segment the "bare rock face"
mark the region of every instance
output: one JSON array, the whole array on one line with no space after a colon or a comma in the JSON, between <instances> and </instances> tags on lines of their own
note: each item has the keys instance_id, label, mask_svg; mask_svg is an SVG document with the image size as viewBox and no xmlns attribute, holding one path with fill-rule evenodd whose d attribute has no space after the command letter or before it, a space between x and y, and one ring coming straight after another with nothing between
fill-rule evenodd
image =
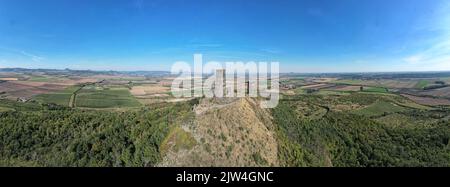
<instances>
[{"instance_id":1,"label":"bare rock face","mask_svg":"<svg viewBox=\"0 0 450 187\"><path fill-rule=\"evenodd\" d=\"M183 136L179 137L186 137L186 134L193 138L185 138L189 140L181 140L175 141L174 137L167 137L170 139L164 142L162 146L167 150L163 152L165 155L159 166L279 166L277 154L277 143L273 127L271 116L268 111L259 107L259 103L256 99L248 98L214 98L212 99L202 99L194 110L196 116L193 122L187 122L181 127ZM195 139L194 145L189 139ZM188 146L176 145L177 144L188 144ZM179 148L184 146L184 150Z\"/></svg>"}]
</instances>

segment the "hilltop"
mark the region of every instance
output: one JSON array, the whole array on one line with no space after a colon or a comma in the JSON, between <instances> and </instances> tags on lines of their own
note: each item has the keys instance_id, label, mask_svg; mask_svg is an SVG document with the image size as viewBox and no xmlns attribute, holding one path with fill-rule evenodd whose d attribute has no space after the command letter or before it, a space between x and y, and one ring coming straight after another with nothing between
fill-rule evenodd
<instances>
[{"instance_id":1,"label":"hilltop","mask_svg":"<svg viewBox=\"0 0 450 187\"><path fill-rule=\"evenodd\" d=\"M278 166L279 164L277 155L278 151L278 147L276 136L270 113L266 110L259 107L256 99L248 98L229 99L225 98L206 98L201 100L194 110L196 114L194 120L188 123L183 124L174 134L168 136L162 145L163 153L167 153L160 165L163 166ZM191 137L191 142L180 138L182 133L187 137ZM187 142L192 145L186 146ZM186 149L179 149L181 147Z\"/></svg>"}]
</instances>

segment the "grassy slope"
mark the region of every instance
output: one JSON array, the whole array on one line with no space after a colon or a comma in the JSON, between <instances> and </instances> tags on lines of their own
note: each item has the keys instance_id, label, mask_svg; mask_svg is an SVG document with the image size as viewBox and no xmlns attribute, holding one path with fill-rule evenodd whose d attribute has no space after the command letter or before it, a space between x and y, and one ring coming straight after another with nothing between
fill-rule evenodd
<instances>
[{"instance_id":1,"label":"grassy slope","mask_svg":"<svg viewBox=\"0 0 450 187\"><path fill-rule=\"evenodd\" d=\"M391 113L398 112L406 110L406 109L402 107L392 103L383 101L378 101L362 109L353 112L356 114L367 116L377 116L382 115L387 113Z\"/></svg>"},{"instance_id":2,"label":"grassy slope","mask_svg":"<svg viewBox=\"0 0 450 187\"><path fill-rule=\"evenodd\" d=\"M197 144L197 141L193 138L191 134L183 130L181 127L176 126L171 129L166 137L162 142L160 147L160 151L163 155L167 153L167 151L171 148L175 151L177 152L182 149L190 150L191 149Z\"/></svg>"}]
</instances>

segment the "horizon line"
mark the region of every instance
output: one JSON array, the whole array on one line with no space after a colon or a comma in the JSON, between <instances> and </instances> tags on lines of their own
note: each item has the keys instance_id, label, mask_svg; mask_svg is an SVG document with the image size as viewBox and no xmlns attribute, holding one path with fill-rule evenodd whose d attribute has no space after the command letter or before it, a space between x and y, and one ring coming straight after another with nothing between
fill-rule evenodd
<instances>
[{"instance_id":1,"label":"horizon line","mask_svg":"<svg viewBox=\"0 0 450 187\"><path fill-rule=\"evenodd\" d=\"M368 74L371 73L441 73L450 72L450 70L440 70L424 71L416 70L418 71L413 71L409 70L411 71L365 71L367 72L362 71L358 71L338 72L286 72L278 72L281 74L337 74L356 73ZM78 71L82 71L103 72L166 72L170 73L170 71L166 70L101 70L83 69L63 68L64 69L56 68L34 68L12 67L0 67L0 70L9 69L15 69L36 70L55 70L62 71L67 70Z\"/></svg>"}]
</instances>

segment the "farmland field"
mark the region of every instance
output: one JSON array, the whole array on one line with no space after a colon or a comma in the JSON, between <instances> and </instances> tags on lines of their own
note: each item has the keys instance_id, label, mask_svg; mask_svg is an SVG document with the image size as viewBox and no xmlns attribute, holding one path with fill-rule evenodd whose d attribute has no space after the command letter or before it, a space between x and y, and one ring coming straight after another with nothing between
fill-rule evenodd
<instances>
[{"instance_id":1,"label":"farmland field","mask_svg":"<svg viewBox=\"0 0 450 187\"><path fill-rule=\"evenodd\" d=\"M415 88L422 89L426 87L429 83L429 81L427 80L420 80L415 86Z\"/></svg>"},{"instance_id":2,"label":"farmland field","mask_svg":"<svg viewBox=\"0 0 450 187\"><path fill-rule=\"evenodd\" d=\"M34 97L35 100L40 102L43 103L51 103L60 105L65 106L69 106L69 102L71 97L74 92L80 88L79 86L71 86L61 91L47 94L41 94Z\"/></svg>"},{"instance_id":3,"label":"farmland field","mask_svg":"<svg viewBox=\"0 0 450 187\"><path fill-rule=\"evenodd\" d=\"M209 98L176 98L170 94L170 80L165 78L131 78L112 75L66 76L60 75L44 76L49 80L30 81L25 78L15 81L1 81L0 89L5 91L1 96L32 96L30 100L25 100L8 97L0 100L0 121L10 124L1 132L11 145L18 141L22 144L29 142L30 137L37 142L46 141L45 144L32 144L33 148L23 153L13 147L5 147L5 151L18 152L19 156L7 155L4 162L0 161L0 165L28 166L39 165L73 165L74 161L83 166L111 166L116 164L123 166L142 164L146 166L199 165L203 166L229 164L243 165L254 162L259 166L266 166L269 159L276 166L341 166L440 166L448 163L446 150L441 147L447 146L448 132L449 109L442 106L448 87L425 90L420 90L414 87L421 79L374 79L328 78L324 76L286 79L281 82L283 88L278 107L266 110L258 107L258 98L247 97L234 99ZM72 127L77 129L76 135L89 136L67 141L67 133L63 130ZM76 159L53 163L61 157L69 156L66 149L81 155ZM108 157L111 153L111 149L117 149L116 155L129 159L132 154L137 158L121 162L114 157ZM440 106L423 105L420 95L426 93L435 95L424 100ZM63 148L48 153L47 149L54 148L54 143L66 142ZM136 152L146 154L154 160L152 164L142 161L143 155L136 155ZM337 80L353 80L346 83L363 83L359 85L330 83ZM41 129L43 123L49 130L29 131L21 127L31 125L30 129ZM59 155L51 162L41 158L45 155ZM150 143L154 148L136 146L135 142ZM25 135L23 139L16 140L15 132ZM116 139L117 129L122 129L124 134ZM190 152L212 159L205 161ZM144 139L132 140L128 138L134 136ZM401 89L385 88L383 84ZM411 91L410 97L400 95ZM64 77L64 81L50 79ZM95 157L99 152L107 156ZM272 138L269 149L267 138ZM162 84L159 80L165 80L168 84ZM127 144L130 149L121 150ZM93 162L88 160L93 158L100 160ZM431 133L435 137L426 139ZM99 128L109 128L100 132ZM60 137L54 132L62 132ZM258 153L253 150L266 150ZM105 136L104 132L113 133ZM34 157L35 152L40 157ZM87 148L80 151L80 147Z\"/></svg>"},{"instance_id":4,"label":"farmland field","mask_svg":"<svg viewBox=\"0 0 450 187\"><path fill-rule=\"evenodd\" d=\"M387 93L387 89L386 88L378 87L364 87L363 90L365 92L372 92L383 93Z\"/></svg>"},{"instance_id":5,"label":"farmland field","mask_svg":"<svg viewBox=\"0 0 450 187\"><path fill-rule=\"evenodd\" d=\"M422 97L405 94L401 94L404 96L410 99L419 104L431 106L448 105L450 105L450 100L446 99L441 99L426 97Z\"/></svg>"},{"instance_id":6,"label":"farmland field","mask_svg":"<svg viewBox=\"0 0 450 187\"><path fill-rule=\"evenodd\" d=\"M358 110L353 113L358 114L360 114L366 116L377 116L382 115L386 113L391 113L403 111L405 110L405 108L389 102L379 101L381 102L375 102L375 103L370 105L365 108Z\"/></svg>"},{"instance_id":7,"label":"farmland field","mask_svg":"<svg viewBox=\"0 0 450 187\"><path fill-rule=\"evenodd\" d=\"M414 80L408 80L402 79L394 80L390 79L374 80L370 80L350 79L342 79L340 80L332 81L333 83L340 84L356 85L360 85L376 87L396 88L414 88L417 84L418 81Z\"/></svg>"},{"instance_id":8,"label":"farmland field","mask_svg":"<svg viewBox=\"0 0 450 187\"><path fill-rule=\"evenodd\" d=\"M76 99L76 104L75 102L76 107L97 108L105 108L118 107L116 108L125 107L137 107L141 104L132 96L127 88L123 88L105 89L102 90L97 88L92 88L90 89L83 89L77 94Z\"/></svg>"},{"instance_id":9,"label":"farmland field","mask_svg":"<svg viewBox=\"0 0 450 187\"><path fill-rule=\"evenodd\" d=\"M5 95L9 98L27 98L27 99L31 98L36 95L54 92L57 92L64 89L66 86L63 85L53 84L42 82L38 82L18 81L6 81L8 82L4 82L0 83L0 92L5 92Z\"/></svg>"},{"instance_id":10,"label":"farmland field","mask_svg":"<svg viewBox=\"0 0 450 187\"><path fill-rule=\"evenodd\" d=\"M430 96L439 97L450 98L450 87L443 87L445 88L440 88L427 90L425 91L419 92L419 95L426 95Z\"/></svg>"},{"instance_id":11,"label":"farmland field","mask_svg":"<svg viewBox=\"0 0 450 187\"><path fill-rule=\"evenodd\" d=\"M391 127L411 127L413 128L419 126L425 126L436 122L439 120L433 119L429 119L425 120L423 119L417 118L403 114L398 113L394 113L388 115L377 118L376 121L382 123L389 125Z\"/></svg>"},{"instance_id":12,"label":"farmland field","mask_svg":"<svg viewBox=\"0 0 450 187\"><path fill-rule=\"evenodd\" d=\"M350 95L350 93L345 91L341 91L325 90L319 90L319 91L314 93L314 94L319 95Z\"/></svg>"},{"instance_id":13,"label":"farmland field","mask_svg":"<svg viewBox=\"0 0 450 187\"><path fill-rule=\"evenodd\" d=\"M19 79L17 78L0 78L0 81L16 81Z\"/></svg>"},{"instance_id":14,"label":"farmland field","mask_svg":"<svg viewBox=\"0 0 450 187\"><path fill-rule=\"evenodd\" d=\"M327 91L329 88L329 90L338 91L360 91L360 88L362 87L358 86L353 86L349 85L351 86L345 85L339 85L334 87L328 88L327 87Z\"/></svg>"},{"instance_id":15,"label":"farmland field","mask_svg":"<svg viewBox=\"0 0 450 187\"><path fill-rule=\"evenodd\" d=\"M1 107L0 105L0 112L13 111L13 109L5 107Z\"/></svg>"},{"instance_id":16,"label":"farmland field","mask_svg":"<svg viewBox=\"0 0 450 187\"><path fill-rule=\"evenodd\" d=\"M70 93L54 93L50 94L43 94L35 96L34 99L40 102L45 103L51 103L60 105L65 106L69 106L69 101L71 97L72 94Z\"/></svg>"},{"instance_id":17,"label":"farmland field","mask_svg":"<svg viewBox=\"0 0 450 187\"><path fill-rule=\"evenodd\" d=\"M356 79L342 79L340 80L333 80L332 83L342 84L357 85L361 85L366 84L368 83L362 80Z\"/></svg>"}]
</instances>

